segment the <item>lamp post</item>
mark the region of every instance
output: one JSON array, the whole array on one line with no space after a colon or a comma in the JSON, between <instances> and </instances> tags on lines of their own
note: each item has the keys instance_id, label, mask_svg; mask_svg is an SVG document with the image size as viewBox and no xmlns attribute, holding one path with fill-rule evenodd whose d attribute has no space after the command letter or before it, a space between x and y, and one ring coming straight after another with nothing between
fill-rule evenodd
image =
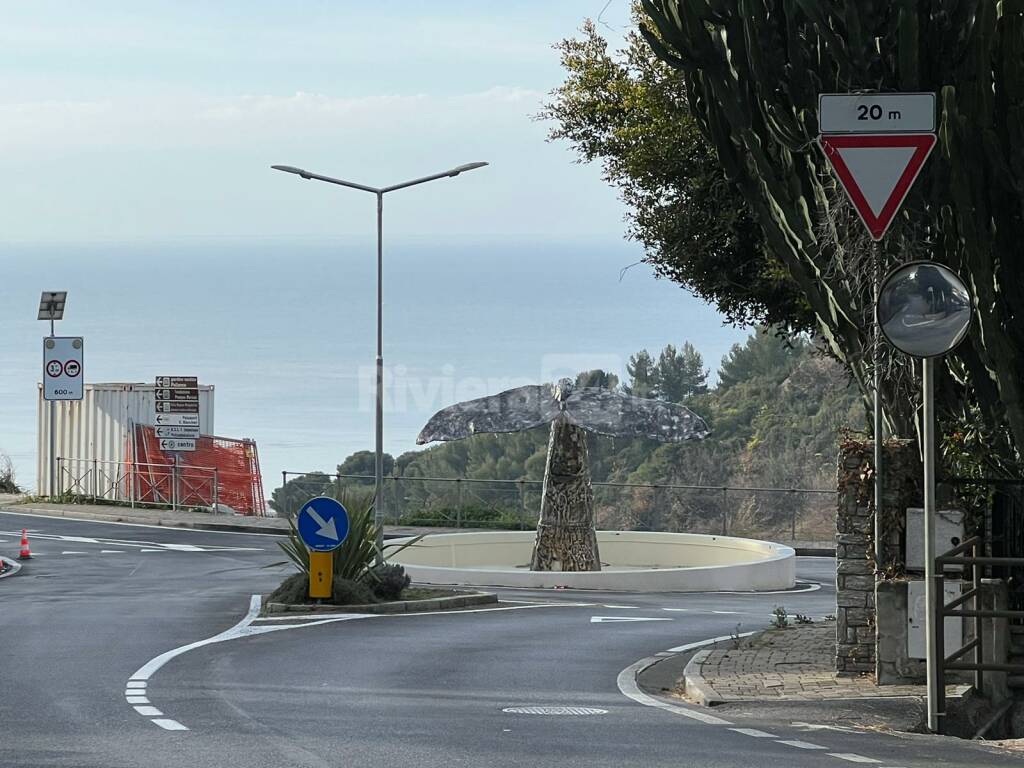
<instances>
[{"instance_id":1,"label":"lamp post","mask_svg":"<svg viewBox=\"0 0 1024 768\"><path fill-rule=\"evenodd\" d=\"M384 513L383 504L383 357L382 334L382 295L383 260L382 243L383 221L383 198L384 194L439 179L455 177L464 172L489 165L485 162L473 162L444 171L397 184L379 188L313 173L297 167L284 165L272 165L272 169L297 175L306 180L317 180L375 194L377 201L377 328L375 446L375 486L374 499L375 521L377 528L377 547L376 560L378 564L382 562Z\"/></svg>"}]
</instances>

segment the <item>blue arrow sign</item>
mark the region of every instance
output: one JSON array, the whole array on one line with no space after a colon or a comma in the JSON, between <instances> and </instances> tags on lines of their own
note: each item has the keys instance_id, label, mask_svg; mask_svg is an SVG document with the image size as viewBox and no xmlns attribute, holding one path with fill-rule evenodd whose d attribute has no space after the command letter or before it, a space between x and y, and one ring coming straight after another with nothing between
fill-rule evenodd
<instances>
[{"instance_id":1,"label":"blue arrow sign","mask_svg":"<svg viewBox=\"0 0 1024 768\"><path fill-rule=\"evenodd\" d=\"M302 540L311 551L328 552L337 548L346 540L349 530L349 519L347 511L337 500L327 497L317 497L305 503L299 511L297 517L297 529Z\"/></svg>"}]
</instances>

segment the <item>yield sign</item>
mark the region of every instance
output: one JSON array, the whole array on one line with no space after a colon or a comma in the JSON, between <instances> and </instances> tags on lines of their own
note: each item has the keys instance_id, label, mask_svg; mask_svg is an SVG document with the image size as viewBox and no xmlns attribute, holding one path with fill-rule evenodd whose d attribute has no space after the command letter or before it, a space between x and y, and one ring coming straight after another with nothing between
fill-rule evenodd
<instances>
[{"instance_id":1,"label":"yield sign","mask_svg":"<svg viewBox=\"0 0 1024 768\"><path fill-rule=\"evenodd\" d=\"M899 209L930 153L936 141L935 134L869 134L835 135L824 134L819 137L819 143L851 201L874 241L881 240Z\"/></svg>"}]
</instances>

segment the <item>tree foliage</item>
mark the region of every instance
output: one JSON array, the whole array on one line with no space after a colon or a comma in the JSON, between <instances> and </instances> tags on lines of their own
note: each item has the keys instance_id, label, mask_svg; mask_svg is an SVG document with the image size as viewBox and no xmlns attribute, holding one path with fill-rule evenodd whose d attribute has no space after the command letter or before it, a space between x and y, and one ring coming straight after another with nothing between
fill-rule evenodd
<instances>
[{"instance_id":1,"label":"tree foliage","mask_svg":"<svg viewBox=\"0 0 1024 768\"><path fill-rule=\"evenodd\" d=\"M629 235L645 246L646 258L660 276L676 281L716 306L732 322L743 325L768 324L800 331L814 328L814 317L783 265L765 245L764 238L737 187L725 178L714 152L691 113L685 75L658 59L635 30L627 35L625 50L615 55L589 20L580 38L566 40L557 45L567 77L539 116L555 123L549 137L570 142L584 161L600 161L605 178L618 189L628 208Z\"/></svg>"},{"instance_id":2,"label":"tree foliage","mask_svg":"<svg viewBox=\"0 0 1024 768\"><path fill-rule=\"evenodd\" d=\"M1024 275L1017 256L1024 212L1024 10L1020 4L987 0L857 3L842 0L643 0L642 34L661 61L672 67L684 83L689 113L758 224L764 240L814 314L819 334L865 389L872 373L870 247L816 145L818 94L864 90L937 92L939 105L939 144L887 237L883 257L886 267L915 256L943 262L966 277L976 300L976 322L968 341L939 365L938 404L948 424L975 428L981 418L987 440L977 460L1007 470L1024 438L1024 326L1008 297L1018 294ZM906 434L913 429L915 378L902 356L887 360L884 397L887 422L896 433Z\"/></svg>"}]
</instances>

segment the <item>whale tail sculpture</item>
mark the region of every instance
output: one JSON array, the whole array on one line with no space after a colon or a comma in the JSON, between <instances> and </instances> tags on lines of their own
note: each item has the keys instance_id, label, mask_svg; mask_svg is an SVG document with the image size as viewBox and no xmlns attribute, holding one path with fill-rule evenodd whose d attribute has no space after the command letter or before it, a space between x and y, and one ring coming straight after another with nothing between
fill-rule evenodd
<instances>
[{"instance_id":1,"label":"whale tail sculpture","mask_svg":"<svg viewBox=\"0 0 1024 768\"><path fill-rule=\"evenodd\" d=\"M463 439L474 434L517 432L551 423L543 486L541 510L531 564L531 570L554 570L556 563L562 571L597 571L601 568L594 524L593 500L586 432L616 437L653 439L664 443L705 438L711 432L704 420L684 406L632 396L599 388L576 388L571 380L564 379L553 385L530 385L454 405L437 412L424 427L417 439L417 444Z\"/></svg>"}]
</instances>

